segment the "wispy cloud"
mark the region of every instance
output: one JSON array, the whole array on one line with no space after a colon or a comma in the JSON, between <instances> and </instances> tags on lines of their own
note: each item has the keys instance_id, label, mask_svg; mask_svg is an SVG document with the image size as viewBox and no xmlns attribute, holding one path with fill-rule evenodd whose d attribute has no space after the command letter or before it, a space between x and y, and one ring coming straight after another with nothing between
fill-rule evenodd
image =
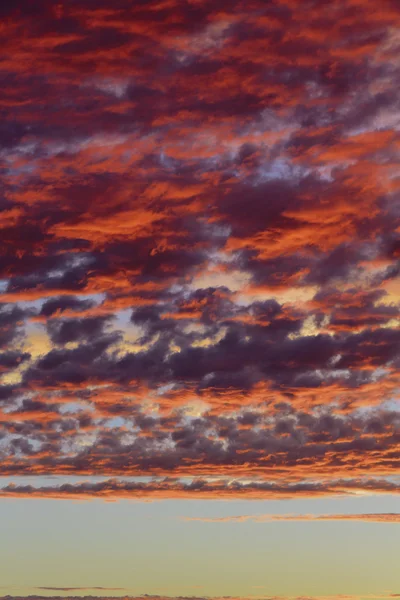
<instances>
[{"instance_id":1,"label":"wispy cloud","mask_svg":"<svg viewBox=\"0 0 400 600\"><path fill-rule=\"evenodd\" d=\"M233 523L252 522L261 523L279 521L360 521L386 523L400 523L400 513L369 513L365 514L324 514L320 515L312 514L273 514L251 515L228 516L222 517L180 517L185 521L194 521L218 523Z\"/></svg>"},{"instance_id":2,"label":"wispy cloud","mask_svg":"<svg viewBox=\"0 0 400 600\"><path fill-rule=\"evenodd\" d=\"M79 587L56 587L44 586L40 586L34 589L40 590L57 591L67 592L74 591L100 591L98 590L107 591L126 591L126 588L116 587L91 586Z\"/></svg>"},{"instance_id":3,"label":"wispy cloud","mask_svg":"<svg viewBox=\"0 0 400 600\"><path fill-rule=\"evenodd\" d=\"M400 596L399 594L389 592L380 594L350 595L345 594L329 595L320 595L312 596L308 595L298 596L277 596L259 595L237 596L174 596L145 594L140 596L127 595L123 596L124 600L143 600L147 599L154 600L249 600L330 600L387 600ZM13 596L13 600L21 600L40 599L57 600L60 598L82 598L82 596L44 596L31 595L27 596ZM105 590L113 588L60 588L60 590L88 590L103 589ZM100 599L104 600L104 596L95 597L97 596L90 595L85 597L94 600ZM108 600L121 599L121 596L107 596ZM9 600L10 596L0 597L0 600ZM39 589L58 589L56 588L36 588Z\"/></svg>"}]
</instances>

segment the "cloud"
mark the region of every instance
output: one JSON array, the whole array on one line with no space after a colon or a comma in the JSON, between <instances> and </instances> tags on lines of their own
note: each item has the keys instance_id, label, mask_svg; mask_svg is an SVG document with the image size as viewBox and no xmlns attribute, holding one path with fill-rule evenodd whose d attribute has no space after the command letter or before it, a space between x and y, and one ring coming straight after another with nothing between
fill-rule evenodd
<instances>
[{"instance_id":1,"label":"cloud","mask_svg":"<svg viewBox=\"0 0 400 600\"><path fill-rule=\"evenodd\" d=\"M115 591L125 591L125 588L96 586L90 587L57 587L41 586L36 588L37 590L60 591L64 592L75 591L88 591L92 590Z\"/></svg>"},{"instance_id":2,"label":"cloud","mask_svg":"<svg viewBox=\"0 0 400 600\"><path fill-rule=\"evenodd\" d=\"M254 0L249 6L239 0L197 3L108 1L71 3L26 2L2 3L0 72L2 79L0 142L2 196L0 200L0 475L117 475L204 478L266 477L281 485L314 477L325 490L337 480L386 481L399 470L399 263L398 113L398 5L392 0L369 2L311 3L303 15L292 2Z\"/></svg>"},{"instance_id":3,"label":"cloud","mask_svg":"<svg viewBox=\"0 0 400 600\"><path fill-rule=\"evenodd\" d=\"M106 596L111 600L115 598L123 598L126 600L144 600L147 598L153 600L233 600L266 599L273 600L293 600L300 597L288 596L280 596L250 595L245 597L225 596L222 597L218 596L213 597L207 596L176 596L154 595L145 594L141 596ZM339 594L335 595L311 596L300 596L301 600L360 600L363 598L374 600L385 600L398 597L399 595L388 592L385 594L357 595ZM17 600L43 600L47 598L51 600L57 600L61 597L75 599L83 596L47 596L30 595L28 596L12 596ZM111 590L114 588L38 588L36 589L57 590L86 590L84 589L92 590L107 589ZM91 595L85 597L94 600L101 598L105 596L98 596ZM3 600L9 599L10 596L0 597Z\"/></svg>"},{"instance_id":4,"label":"cloud","mask_svg":"<svg viewBox=\"0 0 400 600\"><path fill-rule=\"evenodd\" d=\"M86 481L80 483L45 486L36 486L11 483L0 488L0 498L38 498L83 500L102 499L113 501L123 499L128 499L141 501L174 498L187 498L210 499L217 497L224 499L240 498L247 499L286 499L298 497L321 497L369 494L398 494L400 489L399 483L384 479L379 480L357 479L333 480L325 483L305 480L289 483L277 483L273 481L254 480L205 479L199 477L188 481L184 481L174 478L155 479L150 482L110 479L99 482Z\"/></svg>"},{"instance_id":5,"label":"cloud","mask_svg":"<svg viewBox=\"0 0 400 600\"><path fill-rule=\"evenodd\" d=\"M0 423L11 438L7 452L11 458L2 464L1 471L3 475L42 474L58 474L61 460L65 474L140 475L197 476L260 477L282 482L317 477L334 479L348 477L348 466L352 465L352 477L359 475L361 483L367 475L397 476L396 446L399 415L397 411L379 409L340 414L327 409L302 410L287 402L271 404L267 412L246 407L234 415L227 416L219 411L211 413L200 395L190 407L184 399L179 408L169 415L176 399L174 393L165 407L166 415L143 411L138 389L138 399L127 404L125 392L110 394L108 387L93 386L98 399L91 408L84 393L82 403L76 404L75 391L64 390L62 397L57 389L45 400L25 398L11 406L7 412L0 413ZM88 345L83 349L49 354L45 360L60 360L60 356L76 357L76 365L58 372L76 383L86 367L89 351L95 356L96 346ZM143 367L155 370L158 366L143 362ZM56 433L62 430L68 437L62 440ZM121 422L109 426L116 417Z\"/></svg>"},{"instance_id":6,"label":"cloud","mask_svg":"<svg viewBox=\"0 0 400 600\"><path fill-rule=\"evenodd\" d=\"M225 522L232 522L236 523L249 522L263 523L264 522L287 521L358 521L384 523L400 523L400 513L368 513L366 514L327 514L323 515L305 514L293 515L295 514L274 514L252 515L246 515L222 517L211 518L193 517L182 517L182 520L187 521L216 522L220 523Z\"/></svg>"}]
</instances>

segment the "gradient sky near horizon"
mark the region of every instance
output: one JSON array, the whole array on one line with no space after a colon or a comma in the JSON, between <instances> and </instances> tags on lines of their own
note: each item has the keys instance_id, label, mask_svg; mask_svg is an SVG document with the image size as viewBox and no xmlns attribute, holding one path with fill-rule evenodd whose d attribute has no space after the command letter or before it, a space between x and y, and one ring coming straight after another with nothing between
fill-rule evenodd
<instances>
[{"instance_id":1,"label":"gradient sky near horizon","mask_svg":"<svg viewBox=\"0 0 400 600\"><path fill-rule=\"evenodd\" d=\"M398 0L162 0L1 0L0 11L0 596L162 596L365 599L393 599L400 595L400 158L400 5Z\"/></svg>"}]
</instances>

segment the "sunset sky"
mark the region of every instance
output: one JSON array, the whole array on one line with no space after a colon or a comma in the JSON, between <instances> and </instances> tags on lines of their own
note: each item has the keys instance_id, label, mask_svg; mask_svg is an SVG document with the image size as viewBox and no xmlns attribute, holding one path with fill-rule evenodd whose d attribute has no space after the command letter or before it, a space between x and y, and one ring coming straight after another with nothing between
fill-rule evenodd
<instances>
[{"instance_id":1,"label":"sunset sky","mask_svg":"<svg viewBox=\"0 0 400 600\"><path fill-rule=\"evenodd\" d=\"M41 596L246 598L334 600L400 599L400 0L0 0L0 596Z\"/></svg>"}]
</instances>

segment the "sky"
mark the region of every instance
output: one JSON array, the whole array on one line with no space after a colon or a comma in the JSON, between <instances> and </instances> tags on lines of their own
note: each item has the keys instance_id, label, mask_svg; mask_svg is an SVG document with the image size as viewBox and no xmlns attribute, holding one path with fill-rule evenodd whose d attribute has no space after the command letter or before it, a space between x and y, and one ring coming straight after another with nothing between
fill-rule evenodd
<instances>
[{"instance_id":1,"label":"sky","mask_svg":"<svg viewBox=\"0 0 400 600\"><path fill-rule=\"evenodd\" d=\"M3 0L0 5L0 452L0 598L62 597L247 598L334 600L393 599L400 596L400 370L400 98L400 6L397 0L217 0Z\"/></svg>"}]
</instances>

